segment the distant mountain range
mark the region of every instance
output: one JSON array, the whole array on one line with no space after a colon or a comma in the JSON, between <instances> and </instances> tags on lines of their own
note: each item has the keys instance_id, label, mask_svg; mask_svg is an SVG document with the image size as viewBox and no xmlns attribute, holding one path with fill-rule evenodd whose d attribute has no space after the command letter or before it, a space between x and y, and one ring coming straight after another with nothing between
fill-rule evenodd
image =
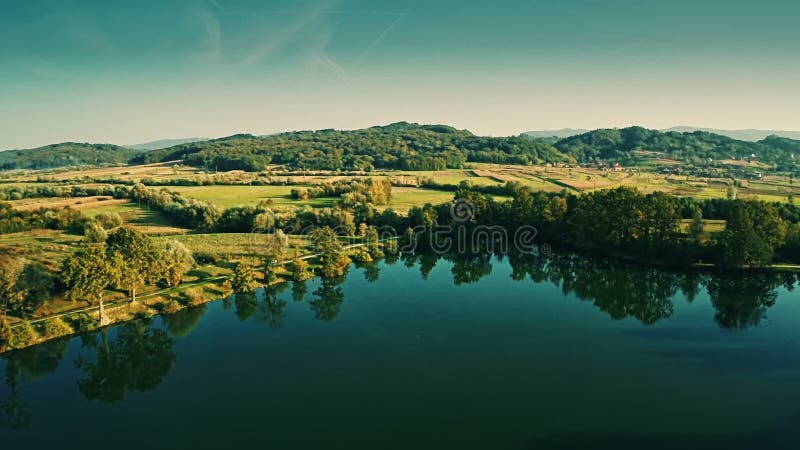
<instances>
[{"instance_id":1,"label":"distant mountain range","mask_svg":"<svg viewBox=\"0 0 800 450\"><path fill-rule=\"evenodd\" d=\"M180 139L165 139L144 143L132 145L125 145L124 147L136 150L143 151L158 150L178 145L209 140L209 138L184 138Z\"/></svg>"},{"instance_id":2,"label":"distant mountain range","mask_svg":"<svg viewBox=\"0 0 800 450\"><path fill-rule=\"evenodd\" d=\"M671 128L659 130L663 132L686 132L703 131L728 137L739 140L754 142L762 140L768 136L773 135L794 139L800 139L800 131L774 130L745 129L739 130L729 130L683 126L677 126ZM523 133L531 136L540 138L555 137L561 139L586 133L592 130L564 128L565 129L550 130L530 131Z\"/></svg>"}]
</instances>

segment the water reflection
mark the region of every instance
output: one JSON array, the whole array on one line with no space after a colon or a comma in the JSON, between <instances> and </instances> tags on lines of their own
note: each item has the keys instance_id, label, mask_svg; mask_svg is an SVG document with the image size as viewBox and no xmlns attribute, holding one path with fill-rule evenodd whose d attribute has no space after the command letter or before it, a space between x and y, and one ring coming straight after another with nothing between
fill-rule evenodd
<instances>
[{"instance_id":1,"label":"water reflection","mask_svg":"<svg viewBox=\"0 0 800 450\"><path fill-rule=\"evenodd\" d=\"M158 386L169 371L175 359L174 340L165 330L151 327L149 321L136 321L123 324L115 328L116 334L111 340L105 330L84 340L84 347L95 356L91 358L81 355L75 364L83 373L83 377L78 380L78 389L86 399L112 403L122 400L128 392L141 392L151 390Z\"/></svg>"},{"instance_id":2,"label":"water reflection","mask_svg":"<svg viewBox=\"0 0 800 450\"><path fill-rule=\"evenodd\" d=\"M789 272L736 272L732 273L714 272L704 273L695 271L678 272L642 267L613 260L588 258L572 254L540 256L511 254L494 256L500 259L507 259L512 271L510 277L516 281L531 280L537 283L551 283L560 287L563 293L591 303L614 319L635 318L645 325L651 325L673 315L673 298L680 292L691 303L703 289L707 291L716 310L714 320L721 327L727 329L740 329L758 325L770 307L774 305L778 295L777 289L781 287L792 290L797 280L796 275ZM422 277L426 279L441 258L450 262L454 285L475 283L492 272L492 255L484 253L440 256L427 253L403 255L406 267L418 267Z\"/></svg>"},{"instance_id":3,"label":"water reflection","mask_svg":"<svg viewBox=\"0 0 800 450\"><path fill-rule=\"evenodd\" d=\"M174 314L168 315L162 317L166 327L170 334L175 337L180 338L188 336L198 323L206 311L206 305L202 305L182 310Z\"/></svg>"},{"instance_id":4,"label":"water reflection","mask_svg":"<svg viewBox=\"0 0 800 450\"><path fill-rule=\"evenodd\" d=\"M722 330L738 330L759 325L777 300L779 288L794 289L797 279L793 273L723 273L677 272L644 268L609 260L586 258L571 254L538 256L516 254L496 255L485 253L463 255L439 255L431 253L416 253L385 260L383 264L389 265L401 260L405 266L419 271L422 278L428 279L442 260L446 261L454 286L475 283L493 273L493 266L506 260L510 268L510 281L517 282L547 283L558 287L565 294L590 303L614 320L633 318L647 326L672 316L679 292L689 303L705 292L715 310L713 320ZM176 361L175 340L189 335L206 312L206 306L201 306L163 317L163 328L146 320L131 322L81 337L81 351L73 363L80 372L76 388L88 400L110 403L122 401L128 393L148 391L158 387ZM342 277L280 284L251 293L236 295L224 300L224 309L232 309L237 319L256 321L276 331L285 325L289 298L298 303L308 299L307 308L316 319L327 322L333 321L339 316L346 299L343 287L346 275ZM31 423L32 411L21 396L21 387L55 371L64 359L70 340L59 340L3 355L6 361L4 382L8 393L0 404L0 427L13 430L23 429ZM714 367L729 367L746 360L751 368L775 369L773 360L756 353L749 359L736 352L724 353L718 349L655 349L652 355L683 361L704 361ZM711 330L676 328L660 330L665 338L702 341L710 339ZM372 262L359 267L366 281L372 283L379 281L381 263ZM642 330L628 330L628 334L641 338L658 338L660 332L636 334ZM545 445L558 445L560 438L554 438ZM796 364L787 364L784 368L797 369ZM309 285L317 286L309 295Z\"/></svg>"},{"instance_id":5,"label":"water reflection","mask_svg":"<svg viewBox=\"0 0 800 450\"><path fill-rule=\"evenodd\" d=\"M315 299L309 302L311 309L314 313L315 318L324 321L331 321L335 319L339 313L345 298L344 293L340 285L344 282L345 277L339 277L323 279L321 285L313 293Z\"/></svg>"},{"instance_id":6,"label":"water reflection","mask_svg":"<svg viewBox=\"0 0 800 450\"><path fill-rule=\"evenodd\" d=\"M256 319L261 323L267 324L271 329L278 330L283 324L287 302L277 296L286 287L285 283L280 285L272 286L261 290L263 297L256 310Z\"/></svg>"},{"instance_id":7,"label":"water reflection","mask_svg":"<svg viewBox=\"0 0 800 450\"><path fill-rule=\"evenodd\" d=\"M7 360L5 369L4 380L9 392L8 396L0 403L0 428L7 428L11 430L20 430L29 426L32 419L32 411L29 405L21 398L20 389L25 384L38 380L55 371L64 357L69 343L68 338L48 342L11 353L3 356Z\"/></svg>"}]
</instances>

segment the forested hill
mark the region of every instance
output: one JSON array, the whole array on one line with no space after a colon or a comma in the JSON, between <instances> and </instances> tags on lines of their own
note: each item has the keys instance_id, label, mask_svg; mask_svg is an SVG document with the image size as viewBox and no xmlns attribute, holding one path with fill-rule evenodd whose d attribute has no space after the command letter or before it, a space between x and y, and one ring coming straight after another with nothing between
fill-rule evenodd
<instances>
[{"instance_id":1,"label":"forested hill","mask_svg":"<svg viewBox=\"0 0 800 450\"><path fill-rule=\"evenodd\" d=\"M4 170L21 169L45 169L70 166L94 166L118 164L124 164L140 152L120 146L109 144L94 144L66 142L67 143L54 144L32 149L20 150L10 150L0 152L0 169Z\"/></svg>"},{"instance_id":2,"label":"forested hill","mask_svg":"<svg viewBox=\"0 0 800 450\"><path fill-rule=\"evenodd\" d=\"M634 159L636 151L651 151L663 153L677 161L700 164L709 159L715 160L734 159L753 159L775 165L779 168L795 168L800 157L799 151L800 141L775 136L771 136L757 142L742 141L704 131L684 132L664 132L637 127L620 129L601 129L563 139L554 144L559 151L579 161L629 161Z\"/></svg>"},{"instance_id":3,"label":"forested hill","mask_svg":"<svg viewBox=\"0 0 800 450\"><path fill-rule=\"evenodd\" d=\"M433 170L463 167L466 162L484 162L510 164L539 164L548 162L641 164L645 159L652 158L704 166L710 160L754 160L773 165L780 170L798 171L800 159L800 141L772 135L758 142L743 141L703 131L687 132L664 132L637 127L596 130L562 139L540 138L524 135L509 137L484 137L443 125L421 125L401 122L389 125L351 131L327 130L289 132L266 136L242 134L206 141L187 143L147 152L141 152L113 145L64 143L28 150L0 152L0 167L7 169L21 168L40 169L64 166L153 163L183 159L186 164L220 171L233 170L261 171L271 164L280 164L292 169L319 170L367 170L378 169Z\"/></svg>"},{"instance_id":4,"label":"forested hill","mask_svg":"<svg viewBox=\"0 0 800 450\"><path fill-rule=\"evenodd\" d=\"M773 136L758 142L742 141L703 131L685 133L665 132L637 127L618 129L601 129L562 139L538 138L526 135L498 138L476 136L467 131L441 125L419 125L402 122L391 125L352 131L327 130L292 132L262 137L239 135L209 141L176 146L142 155L138 162L155 162L183 159L187 164L221 170L240 169L254 171L263 169L268 164L281 164L300 169L373 169L431 170L462 167L466 162L486 162L512 164L535 164L547 162L619 162L630 166L645 157L636 151L658 152L658 157L699 165L711 160L748 159L775 165L779 169L795 170L800 159L800 141Z\"/></svg>"},{"instance_id":5,"label":"forested hill","mask_svg":"<svg viewBox=\"0 0 800 450\"><path fill-rule=\"evenodd\" d=\"M469 132L442 125L419 125L402 122L389 125L351 131L326 130L290 132L267 136L237 135L209 141L181 145L147 153L138 158L138 162L153 162L183 159L188 164L220 170L240 169L247 170L261 170L268 164L282 164L299 169L348 169L365 170L374 169L433 170L462 167L466 161L526 164L572 160L557 151L548 141L526 136L497 138L476 136Z\"/></svg>"}]
</instances>

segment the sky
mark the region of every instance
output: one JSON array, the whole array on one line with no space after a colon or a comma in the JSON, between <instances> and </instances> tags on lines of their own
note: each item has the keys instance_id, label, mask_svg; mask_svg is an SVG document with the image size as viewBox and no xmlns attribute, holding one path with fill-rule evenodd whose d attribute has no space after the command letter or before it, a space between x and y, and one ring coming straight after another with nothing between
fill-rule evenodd
<instances>
[{"instance_id":1,"label":"sky","mask_svg":"<svg viewBox=\"0 0 800 450\"><path fill-rule=\"evenodd\" d=\"M169 138L225 136L241 132L261 134L292 130L329 128L352 129L401 121L448 124L484 135L504 136L539 129L620 127L634 125L658 128L683 125L723 128L800 129L800 2L793 0L536 0L514 1L432 0L396 1L313 0L309 1L203 0L112 2L104 0L30 0L0 2L0 149L25 148L66 141L132 144Z\"/></svg>"}]
</instances>

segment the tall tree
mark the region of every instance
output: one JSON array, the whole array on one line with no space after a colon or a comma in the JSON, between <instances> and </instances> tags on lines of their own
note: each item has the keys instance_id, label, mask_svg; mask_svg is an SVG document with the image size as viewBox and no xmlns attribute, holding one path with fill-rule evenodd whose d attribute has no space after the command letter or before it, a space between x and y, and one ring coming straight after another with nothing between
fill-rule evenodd
<instances>
[{"instance_id":1,"label":"tall tree","mask_svg":"<svg viewBox=\"0 0 800 450\"><path fill-rule=\"evenodd\" d=\"M232 290L237 294L239 294L253 291L256 285L254 268L249 264L241 260L235 267L231 281Z\"/></svg>"},{"instance_id":2,"label":"tall tree","mask_svg":"<svg viewBox=\"0 0 800 450\"><path fill-rule=\"evenodd\" d=\"M163 273L168 285L173 286L180 284L183 274L194 266L195 261L191 251L181 242L174 240L168 240L165 244L161 253L162 255L161 261Z\"/></svg>"},{"instance_id":3,"label":"tall tree","mask_svg":"<svg viewBox=\"0 0 800 450\"><path fill-rule=\"evenodd\" d=\"M101 326L107 325L108 320L104 313L103 302L103 293L106 288L119 280L118 264L121 264L119 254L114 254L114 260L108 261L106 252L99 246L93 245L75 253L62 263L61 280L66 287L67 298L73 302L79 300L98 301L100 309L100 322Z\"/></svg>"},{"instance_id":4,"label":"tall tree","mask_svg":"<svg viewBox=\"0 0 800 450\"><path fill-rule=\"evenodd\" d=\"M149 237L138 231L126 227L122 227L109 234L106 243L106 253L108 258L113 259L118 263L119 278L121 286L128 290L132 302L136 302L136 293L138 288L147 281L153 281L159 276L160 256L157 248Z\"/></svg>"},{"instance_id":5,"label":"tall tree","mask_svg":"<svg viewBox=\"0 0 800 450\"><path fill-rule=\"evenodd\" d=\"M263 263L263 267L265 278L264 283L268 285L272 280L275 271L281 264L289 245L289 240L285 233L281 230L276 230L275 232L265 236L263 245L261 248L261 255Z\"/></svg>"},{"instance_id":6,"label":"tall tree","mask_svg":"<svg viewBox=\"0 0 800 450\"><path fill-rule=\"evenodd\" d=\"M702 210L698 207L694 207L692 219L689 229L689 233L688 233L692 243L696 246L701 246L705 243L706 237Z\"/></svg>"},{"instance_id":7,"label":"tall tree","mask_svg":"<svg viewBox=\"0 0 800 450\"><path fill-rule=\"evenodd\" d=\"M344 272L350 259L345 255L343 247L334 230L327 226L315 230L312 234L313 249L318 254L321 265L320 272L325 277L332 277L341 276Z\"/></svg>"},{"instance_id":8,"label":"tall tree","mask_svg":"<svg viewBox=\"0 0 800 450\"><path fill-rule=\"evenodd\" d=\"M719 240L723 264L730 267L737 266L762 266L771 263L776 249L785 242L786 232L786 225L772 206L764 202L756 201L737 201L732 204L730 212L726 222L726 227Z\"/></svg>"}]
</instances>

